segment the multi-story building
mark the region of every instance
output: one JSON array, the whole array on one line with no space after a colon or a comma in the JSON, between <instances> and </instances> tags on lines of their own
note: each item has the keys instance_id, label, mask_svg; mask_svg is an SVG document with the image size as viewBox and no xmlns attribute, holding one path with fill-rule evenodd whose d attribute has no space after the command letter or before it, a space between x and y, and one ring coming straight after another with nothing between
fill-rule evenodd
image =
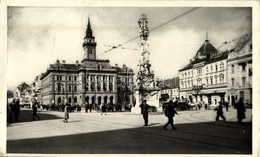
<instances>
[{"instance_id":1,"label":"multi-story building","mask_svg":"<svg viewBox=\"0 0 260 157\"><path fill-rule=\"evenodd\" d=\"M18 86L13 92L14 93L14 97L18 98L20 101L20 105L29 105L30 103L31 98L32 98L31 94L32 92L31 87L26 83L24 82Z\"/></svg>"},{"instance_id":2,"label":"multi-story building","mask_svg":"<svg viewBox=\"0 0 260 157\"><path fill-rule=\"evenodd\" d=\"M252 104L252 37L251 35L247 35L240 39L236 46L234 51L229 55L227 60L228 66L228 98L230 105L234 105L234 104L239 98L243 98L245 103Z\"/></svg>"},{"instance_id":3,"label":"multi-story building","mask_svg":"<svg viewBox=\"0 0 260 157\"><path fill-rule=\"evenodd\" d=\"M51 64L47 71L41 76L41 77L42 104L61 104L67 102L72 104L76 103L81 104L87 103L92 104L97 104L99 105L103 103L118 104L118 96L125 93L125 97L121 98L120 96L120 101L126 102L132 105L133 95L132 96L133 86L133 70L125 66L125 65L121 68L117 66L111 66L108 60L102 60L96 58L96 45L95 38L93 35L90 23L88 20L88 23L83 45L84 53L84 57L80 64L77 60L74 64L68 64L64 61L60 62L58 59L55 64ZM118 91L119 87L123 88L125 90L119 90Z\"/></svg>"},{"instance_id":4,"label":"multi-story building","mask_svg":"<svg viewBox=\"0 0 260 157\"><path fill-rule=\"evenodd\" d=\"M227 62L228 54L234 50L229 50L224 52L220 52L210 43L208 39L207 39L197 52L194 58L183 68L179 70L180 84L180 97L182 101L188 101L192 103L195 103L199 101L203 101L209 104L216 104L220 101L227 101L228 97L226 93L227 93Z\"/></svg>"},{"instance_id":5,"label":"multi-story building","mask_svg":"<svg viewBox=\"0 0 260 157\"><path fill-rule=\"evenodd\" d=\"M157 86L161 89L159 92L160 98L163 99L168 99L175 100L179 99L179 77L172 77L174 78L166 79L159 82L161 83Z\"/></svg>"},{"instance_id":6,"label":"multi-story building","mask_svg":"<svg viewBox=\"0 0 260 157\"><path fill-rule=\"evenodd\" d=\"M32 92L31 93L32 97L37 98L37 99L41 104L41 82L40 77L42 76L38 75L40 76L36 76L32 84L31 85L31 90Z\"/></svg>"}]
</instances>

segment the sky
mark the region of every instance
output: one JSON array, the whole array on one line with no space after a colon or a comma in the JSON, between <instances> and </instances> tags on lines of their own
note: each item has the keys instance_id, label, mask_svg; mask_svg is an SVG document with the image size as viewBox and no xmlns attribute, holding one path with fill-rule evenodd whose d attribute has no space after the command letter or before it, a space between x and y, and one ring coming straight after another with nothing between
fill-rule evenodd
<instances>
[{"instance_id":1,"label":"sky","mask_svg":"<svg viewBox=\"0 0 260 157\"><path fill-rule=\"evenodd\" d=\"M138 38L123 45L124 49L120 48L114 49L106 53L105 52L111 48L106 45L117 46L139 35L138 20L143 12L147 14L150 30L193 8L191 7L89 7L17 7L13 6L8 8L8 21L7 82L8 89L13 89L23 82L30 84L34 80L36 76L46 71L49 65L55 63L57 59L66 61L66 63L74 63L83 59L84 51L82 47L89 16L91 25L97 44L97 59L109 59L112 66L116 64L120 66L124 64L133 69L135 73L138 71L138 62L141 57L140 46L140 39ZM187 64L204 42L206 38L206 32L208 32L208 38L212 45L218 48L226 41L231 41L247 34L252 33L252 9L244 7L224 7L220 8L212 7L203 7L177 20L171 22L151 32L149 36L149 45L151 68L157 78L163 79L170 78L178 75L178 70ZM234 42L220 48L219 51L223 51L230 47L235 46Z\"/></svg>"}]
</instances>

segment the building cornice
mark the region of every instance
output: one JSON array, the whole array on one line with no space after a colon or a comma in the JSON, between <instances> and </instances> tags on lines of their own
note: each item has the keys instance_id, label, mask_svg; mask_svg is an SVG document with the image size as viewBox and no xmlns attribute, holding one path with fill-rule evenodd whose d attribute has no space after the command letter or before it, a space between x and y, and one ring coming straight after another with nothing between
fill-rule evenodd
<instances>
[{"instance_id":1,"label":"building cornice","mask_svg":"<svg viewBox=\"0 0 260 157\"><path fill-rule=\"evenodd\" d=\"M249 54L238 56L231 58L227 59L227 63L228 62L234 61L246 58L252 58L252 53Z\"/></svg>"}]
</instances>

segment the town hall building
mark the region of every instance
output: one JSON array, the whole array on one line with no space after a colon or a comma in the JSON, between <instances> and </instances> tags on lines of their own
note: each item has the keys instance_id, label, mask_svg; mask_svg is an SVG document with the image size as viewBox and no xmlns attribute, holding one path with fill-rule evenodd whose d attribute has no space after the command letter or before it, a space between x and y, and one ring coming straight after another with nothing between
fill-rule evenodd
<instances>
[{"instance_id":1,"label":"town hall building","mask_svg":"<svg viewBox=\"0 0 260 157\"><path fill-rule=\"evenodd\" d=\"M104 103L109 104L133 105L133 77L134 73L133 70L124 65L121 67L116 66L111 66L109 60L105 60L97 59L96 54L96 48L97 44L94 38L89 18L88 23L86 31L86 35L83 43L84 57L80 64L77 60L74 64L69 64L64 61L57 60L55 64L50 64L48 69L41 77L41 96L40 100L42 104L61 104L67 102L73 105L76 103L81 105L86 103L91 104L95 104L99 105Z\"/></svg>"}]
</instances>

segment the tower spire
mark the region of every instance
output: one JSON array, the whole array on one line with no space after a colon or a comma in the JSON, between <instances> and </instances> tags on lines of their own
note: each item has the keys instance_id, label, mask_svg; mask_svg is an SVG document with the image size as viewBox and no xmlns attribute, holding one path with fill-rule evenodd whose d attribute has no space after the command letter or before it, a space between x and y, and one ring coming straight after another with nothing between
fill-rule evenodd
<instances>
[{"instance_id":1,"label":"tower spire","mask_svg":"<svg viewBox=\"0 0 260 157\"><path fill-rule=\"evenodd\" d=\"M90 27L91 28L90 22L90 18L88 16L88 23L87 27Z\"/></svg>"},{"instance_id":2,"label":"tower spire","mask_svg":"<svg viewBox=\"0 0 260 157\"><path fill-rule=\"evenodd\" d=\"M90 18L88 16L88 23L86 33L86 37L94 37L92 35L92 31L90 22Z\"/></svg>"},{"instance_id":3,"label":"tower spire","mask_svg":"<svg viewBox=\"0 0 260 157\"><path fill-rule=\"evenodd\" d=\"M88 16L88 23L86 31L86 35L84 39L83 48L85 52L85 54L84 58L87 59L92 59L92 60L94 59L95 61L96 57L96 46L95 37L93 35L90 22L90 18Z\"/></svg>"}]
</instances>

